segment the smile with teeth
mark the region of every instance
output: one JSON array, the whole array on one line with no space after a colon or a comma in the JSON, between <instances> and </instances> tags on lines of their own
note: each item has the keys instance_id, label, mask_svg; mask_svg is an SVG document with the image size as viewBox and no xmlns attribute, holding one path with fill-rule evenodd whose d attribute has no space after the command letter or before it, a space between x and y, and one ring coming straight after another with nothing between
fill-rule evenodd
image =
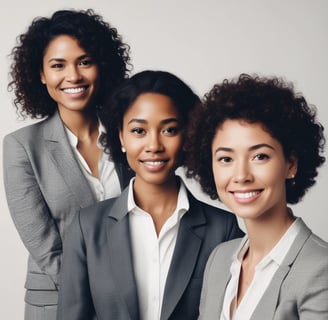
<instances>
[{"instance_id":1,"label":"smile with teeth","mask_svg":"<svg viewBox=\"0 0 328 320\"><path fill-rule=\"evenodd\" d=\"M248 199L253 197L259 194L262 191L252 191L250 192L235 192L233 193L236 198L241 199Z\"/></svg>"},{"instance_id":2,"label":"smile with teeth","mask_svg":"<svg viewBox=\"0 0 328 320\"><path fill-rule=\"evenodd\" d=\"M75 94L73 93L78 93L82 92L86 90L86 87L80 87L76 88L66 88L62 90L66 93Z\"/></svg>"},{"instance_id":3,"label":"smile with teeth","mask_svg":"<svg viewBox=\"0 0 328 320\"><path fill-rule=\"evenodd\" d=\"M162 160L158 160L160 161L142 161L143 163L149 166L157 166L162 164L166 161Z\"/></svg>"}]
</instances>

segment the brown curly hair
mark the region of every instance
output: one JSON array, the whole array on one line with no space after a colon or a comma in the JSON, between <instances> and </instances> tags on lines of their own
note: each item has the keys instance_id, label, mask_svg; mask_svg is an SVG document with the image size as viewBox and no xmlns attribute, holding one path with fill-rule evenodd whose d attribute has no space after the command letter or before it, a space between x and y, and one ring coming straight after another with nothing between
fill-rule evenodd
<instances>
[{"instance_id":1,"label":"brown curly hair","mask_svg":"<svg viewBox=\"0 0 328 320\"><path fill-rule=\"evenodd\" d=\"M212 170L212 142L218 128L228 119L244 120L250 123L261 123L266 130L281 144L286 159L293 155L298 159L298 169L293 186L286 180L287 202L293 204L299 202L309 187L315 184L315 178L318 174L317 168L323 164L325 159L322 155L324 150L325 140L323 133L324 128L316 119L316 108L312 105L308 105L304 97L294 92L293 85L280 78L274 77L269 78L242 74L238 78L230 80L225 79L221 84L217 84L204 96L203 103L194 110L190 123L186 148L188 153L187 168L187 175L198 179L204 191L214 199L218 198Z\"/></svg>"}]
</instances>

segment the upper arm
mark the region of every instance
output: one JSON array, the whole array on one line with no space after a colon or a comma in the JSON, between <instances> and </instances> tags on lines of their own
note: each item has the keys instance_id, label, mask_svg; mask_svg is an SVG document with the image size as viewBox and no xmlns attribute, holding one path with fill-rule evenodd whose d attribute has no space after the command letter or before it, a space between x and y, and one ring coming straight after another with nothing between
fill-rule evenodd
<instances>
[{"instance_id":1,"label":"upper arm","mask_svg":"<svg viewBox=\"0 0 328 320\"><path fill-rule=\"evenodd\" d=\"M321 320L328 319L328 254L326 257L322 257L322 262L324 262L320 267L320 260L314 261L312 262L316 264L312 270L308 270L311 275L306 283L308 284L304 286L302 293L301 291L302 297L300 303L298 307L300 316L300 319L312 319ZM315 270L317 272L311 272Z\"/></svg>"},{"instance_id":2,"label":"upper arm","mask_svg":"<svg viewBox=\"0 0 328 320\"><path fill-rule=\"evenodd\" d=\"M58 319L63 320L84 320L91 319L91 316L94 312L89 283L86 248L80 221L80 213L75 215L75 216L66 234L64 241L64 250L62 266L60 286L58 306Z\"/></svg>"},{"instance_id":3,"label":"upper arm","mask_svg":"<svg viewBox=\"0 0 328 320\"><path fill-rule=\"evenodd\" d=\"M9 210L18 232L24 244L41 269L53 276L55 283L57 283L57 276L59 271L62 246L61 239L55 222L44 198L31 159L30 155L27 150L27 146L13 135L9 135L5 137L3 144L3 154L4 184Z\"/></svg>"}]
</instances>

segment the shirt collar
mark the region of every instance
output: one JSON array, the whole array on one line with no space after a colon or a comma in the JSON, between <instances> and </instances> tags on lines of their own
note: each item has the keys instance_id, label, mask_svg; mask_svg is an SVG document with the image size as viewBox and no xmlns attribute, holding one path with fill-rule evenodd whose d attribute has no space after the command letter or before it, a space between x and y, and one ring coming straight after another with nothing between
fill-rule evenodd
<instances>
[{"instance_id":1,"label":"shirt collar","mask_svg":"<svg viewBox=\"0 0 328 320\"><path fill-rule=\"evenodd\" d=\"M189 209L189 201L188 197L187 190L182 179L180 178L179 177L180 182L180 186L178 196L177 204L175 212L177 212L177 211L182 214L188 211ZM128 199L128 211L130 212L137 208L139 209L135 202L133 192L133 185L135 178L135 177L130 180L129 186Z\"/></svg>"}]
</instances>

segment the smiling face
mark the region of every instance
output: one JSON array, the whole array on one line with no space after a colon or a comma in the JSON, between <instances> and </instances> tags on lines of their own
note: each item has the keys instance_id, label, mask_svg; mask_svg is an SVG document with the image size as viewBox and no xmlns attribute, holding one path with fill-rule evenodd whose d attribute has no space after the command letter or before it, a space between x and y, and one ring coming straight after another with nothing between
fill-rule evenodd
<instances>
[{"instance_id":1,"label":"smiling face","mask_svg":"<svg viewBox=\"0 0 328 320\"><path fill-rule=\"evenodd\" d=\"M43 59L43 69L41 73L41 82L46 85L49 95L57 102L60 113L72 111L82 111L88 106L92 98L96 94L98 83L98 68L89 55L79 45L76 39L66 35L60 35L50 42L45 51Z\"/></svg>"},{"instance_id":2,"label":"smiling face","mask_svg":"<svg viewBox=\"0 0 328 320\"><path fill-rule=\"evenodd\" d=\"M284 156L281 144L267 132L263 128L260 123L249 123L238 120L226 120L221 126L214 137L212 144L212 165L214 177L218 194L221 201L237 215L242 218L247 219L255 219L278 215L286 212L286 195L285 180L296 174L297 164L295 159L286 160Z\"/></svg>"},{"instance_id":3,"label":"smiling face","mask_svg":"<svg viewBox=\"0 0 328 320\"><path fill-rule=\"evenodd\" d=\"M128 164L136 174L135 184L162 185L171 184L175 179L175 169L180 165L183 137L182 129L180 126L178 111L173 104L171 99L165 95L153 93L144 93L139 96L127 110L123 118L123 126L120 135L121 144L125 148Z\"/></svg>"}]
</instances>

